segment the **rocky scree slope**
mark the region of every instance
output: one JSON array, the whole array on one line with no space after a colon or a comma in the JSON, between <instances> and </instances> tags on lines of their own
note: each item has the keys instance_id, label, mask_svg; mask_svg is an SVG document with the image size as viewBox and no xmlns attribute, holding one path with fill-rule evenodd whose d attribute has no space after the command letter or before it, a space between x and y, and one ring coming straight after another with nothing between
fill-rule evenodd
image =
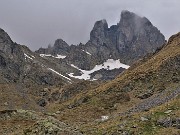
<instances>
[{"instance_id":1,"label":"rocky scree slope","mask_svg":"<svg viewBox=\"0 0 180 135\"><path fill-rule=\"evenodd\" d=\"M85 45L80 43L78 46L73 45L69 46L66 42L61 39L56 40L54 46L46 48L41 48L35 52L42 54L46 54L47 57L50 53L54 57L61 56L61 61L71 65L72 64L79 68L79 72L73 72L75 76L81 74L81 70L91 70L97 65L102 64L109 59L118 60L127 65L132 65L136 61L149 53L153 53L157 48L161 47L165 42L165 38L163 35L147 18L138 16L134 13L127 11L122 11L121 16L120 22L110 27L109 28L106 20L101 20L96 22L90 34L90 39ZM115 71L114 74L108 72L107 67L106 70L102 70L97 73L98 79L105 80L114 76L113 78L118 75L118 73L123 71L124 67L120 68L119 72Z\"/></svg>"}]
</instances>

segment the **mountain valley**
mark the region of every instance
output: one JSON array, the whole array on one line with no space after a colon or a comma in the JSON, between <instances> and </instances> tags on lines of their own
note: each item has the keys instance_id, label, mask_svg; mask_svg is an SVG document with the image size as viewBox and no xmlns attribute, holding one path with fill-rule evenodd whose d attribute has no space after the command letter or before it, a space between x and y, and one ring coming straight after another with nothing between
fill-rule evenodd
<instances>
[{"instance_id":1,"label":"mountain valley","mask_svg":"<svg viewBox=\"0 0 180 135\"><path fill-rule=\"evenodd\" d=\"M90 39L86 44L72 45L68 45L63 39L57 39L53 45L46 48L41 48L33 52L27 46L19 44L11 40L10 36L2 29L0 29L0 134L5 135L102 135L154 135L180 135L180 33L173 35L166 41L164 35L145 17L141 17L132 12L126 11L122 11L120 21L115 25L109 27L106 20L101 20L96 22L90 34Z\"/></svg>"}]
</instances>

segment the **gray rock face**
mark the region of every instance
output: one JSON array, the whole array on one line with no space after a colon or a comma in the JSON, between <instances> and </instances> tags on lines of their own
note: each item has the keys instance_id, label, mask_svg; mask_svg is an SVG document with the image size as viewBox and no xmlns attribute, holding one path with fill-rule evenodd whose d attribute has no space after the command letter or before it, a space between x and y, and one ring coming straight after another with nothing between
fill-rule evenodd
<instances>
[{"instance_id":1,"label":"gray rock face","mask_svg":"<svg viewBox=\"0 0 180 135\"><path fill-rule=\"evenodd\" d=\"M6 53L10 54L12 49L10 48L14 48L12 46L13 43L8 34L2 29L0 29L0 50Z\"/></svg>"},{"instance_id":2,"label":"gray rock face","mask_svg":"<svg viewBox=\"0 0 180 135\"><path fill-rule=\"evenodd\" d=\"M55 61L50 62L36 54L31 51L28 47L24 46L14 43L8 35L4 30L0 29L0 83L1 85L6 84L11 86L12 85L14 86L14 90L8 87L3 90L6 91L12 91L9 93L17 94L19 99L24 98L22 99L26 99L27 103L26 102L22 103L22 107L25 108L31 108L31 105L34 101L35 100L39 99L39 94L41 89L45 87L52 86L62 86L65 84L69 83L71 80L65 77L66 75L67 74L61 75L60 73L64 74L63 73L58 67L59 65L54 62ZM43 96L39 101L36 101L37 104L42 107L46 106L47 103ZM17 106L15 102L12 101L12 103L7 102L7 105L5 104L6 107L12 109L12 108ZM31 99L29 95L33 95L33 97L37 97L32 100L29 99ZM30 100L30 105L29 103Z\"/></svg>"},{"instance_id":3,"label":"gray rock face","mask_svg":"<svg viewBox=\"0 0 180 135\"><path fill-rule=\"evenodd\" d=\"M152 53L153 52L158 48L162 46L165 42L165 38L156 27L154 27L150 21L146 18L145 17L141 17L131 12L127 11L122 11L121 16L120 22L116 25L114 25L109 28L107 22L104 20L96 22L92 31L91 30L90 39L90 43L97 46L99 48L104 48L98 50L98 53L106 57L111 54L111 56L116 58L120 58L122 62L126 63L131 65L133 62L144 56L148 53ZM110 51L105 51L105 50L109 50Z\"/></svg>"},{"instance_id":4,"label":"gray rock face","mask_svg":"<svg viewBox=\"0 0 180 135\"><path fill-rule=\"evenodd\" d=\"M99 46L103 45L105 41L106 41L108 37L107 38L108 34L107 31L108 33L108 25L106 20L99 20L101 21L97 21L95 24L93 29L90 34L90 41L94 44Z\"/></svg>"},{"instance_id":5,"label":"gray rock face","mask_svg":"<svg viewBox=\"0 0 180 135\"><path fill-rule=\"evenodd\" d=\"M1 69L0 73L8 80L15 81L20 77L20 73L23 69L24 55L22 51L18 45L12 41L8 34L4 31L5 30L0 29L0 69Z\"/></svg>"},{"instance_id":6,"label":"gray rock face","mask_svg":"<svg viewBox=\"0 0 180 135\"><path fill-rule=\"evenodd\" d=\"M58 54L67 55L69 52L69 46L66 42L61 39L57 39L55 42L53 49L55 51L52 53L56 54Z\"/></svg>"},{"instance_id":7,"label":"gray rock face","mask_svg":"<svg viewBox=\"0 0 180 135\"><path fill-rule=\"evenodd\" d=\"M26 47L13 42L9 36L4 30L0 29L0 76L1 74L0 82L4 83L4 81L7 82L17 82L30 84L32 81L36 84L41 85L54 85L59 77L51 72L52 71L47 70L47 68L43 68L42 65L40 58L42 57L36 59L35 56L30 56L32 55L36 55Z\"/></svg>"},{"instance_id":8,"label":"gray rock face","mask_svg":"<svg viewBox=\"0 0 180 135\"><path fill-rule=\"evenodd\" d=\"M21 59L22 57L23 56L24 56L22 51L18 51L20 50L20 48L17 44L13 42L9 36L4 30L0 29L0 52L6 55L11 58L15 61Z\"/></svg>"}]
</instances>

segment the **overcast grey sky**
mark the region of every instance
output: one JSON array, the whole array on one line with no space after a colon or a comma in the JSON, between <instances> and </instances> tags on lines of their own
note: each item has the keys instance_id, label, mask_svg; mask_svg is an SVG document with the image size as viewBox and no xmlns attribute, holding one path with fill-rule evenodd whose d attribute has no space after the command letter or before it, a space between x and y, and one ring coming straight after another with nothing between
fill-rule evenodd
<instances>
[{"instance_id":1,"label":"overcast grey sky","mask_svg":"<svg viewBox=\"0 0 180 135\"><path fill-rule=\"evenodd\" d=\"M27 45L29 47L33 50L37 49L40 47L46 47L50 43L54 43L55 39L61 38L69 44L79 44L80 42L84 43L88 41L90 32L96 20L106 19L109 25L116 24L120 19L120 14L122 10L128 10L136 13L140 15L148 18L167 38L171 35L176 33L180 31L180 0L0 0L0 27L4 29L10 35L14 42Z\"/></svg>"}]
</instances>

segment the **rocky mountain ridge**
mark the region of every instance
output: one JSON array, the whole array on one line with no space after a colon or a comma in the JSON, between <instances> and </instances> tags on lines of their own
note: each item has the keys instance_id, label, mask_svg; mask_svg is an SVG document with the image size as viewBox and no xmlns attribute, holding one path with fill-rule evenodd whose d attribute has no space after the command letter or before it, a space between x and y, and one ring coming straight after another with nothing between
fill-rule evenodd
<instances>
[{"instance_id":1,"label":"rocky mountain ridge","mask_svg":"<svg viewBox=\"0 0 180 135\"><path fill-rule=\"evenodd\" d=\"M106 20L101 20L96 22L90 34L90 40L84 45L80 43L78 46L73 45L69 46L66 42L61 39L56 39L54 46L46 48L41 48L35 53L48 55L50 54L54 56L64 56L61 61L72 64L82 70L92 70L95 66L103 63L109 59L118 60L123 63L128 65L132 65L136 60L140 59L149 53L153 53L158 48L162 47L165 42L165 38L161 32L154 26L152 24L147 18L138 16L134 13L127 11L122 11L121 16L120 22L116 25L109 27ZM101 80L106 77L100 73L102 77ZM105 75L108 76L108 71ZM121 71L123 70L118 70Z\"/></svg>"},{"instance_id":2,"label":"rocky mountain ridge","mask_svg":"<svg viewBox=\"0 0 180 135\"><path fill-rule=\"evenodd\" d=\"M33 53L28 47L20 45L12 41L8 34L4 31L5 30L0 29L0 55L1 59L0 64L1 72L4 78L7 82L25 82L27 78L28 79L31 78L35 83L39 84L43 83L47 84L51 84L52 82L51 83L46 80L50 80L55 77L54 76L49 74L49 76L47 75L49 71L48 72L48 68L43 68L43 59L39 56ZM37 72L37 74L33 74L36 72ZM36 58L37 56L37 60Z\"/></svg>"},{"instance_id":3,"label":"rocky mountain ridge","mask_svg":"<svg viewBox=\"0 0 180 135\"><path fill-rule=\"evenodd\" d=\"M23 110L24 109L31 108L33 104L37 110L41 110L41 109L52 101L54 102L54 94L57 91L51 91L52 87L60 87L60 89L64 91L64 86L73 83L73 84L77 82L82 79L87 80L111 80L124 71L124 70L130 68L127 65L120 63L121 57L119 57L121 53L118 52L117 45L111 44L114 40L117 32L123 31L124 26L120 27L120 23L115 26L108 28L106 20L102 20L97 22L96 22L94 27L90 35L90 41L85 45L81 44L77 46L74 45L70 46L64 41L61 39L56 40L54 46L47 49L40 49L35 53L31 51L28 47L13 42L9 36L4 30L0 29L0 66L1 70L0 73L1 77L0 82L3 88L8 90L2 92L5 98L2 103L1 103L4 109L13 109L13 107L24 106ZM136 20L147 22L147 19L139 17L133 13L127 11L123 11L121 15L122 16L120 22L122 22L128 18L134 20L134 18L139 18ZM23 99L23 103L16 103L16 97L14 100L15 102L9 102L9 97L13 96L13 94L18 96ZM154 26L151 25L149 26L157 30ZM139 33L140 29L133 33ZM46 93L46 96L42 96L42 93ZM134 23L130 21L133 25L132 27L134 28ZM142 29L143 33L145 31L143 27ZM159 31L157 35L159 34L163 37ZM129 24L127 24L127 28L129 28ZM113 32L115 35L111 36ZM10 94L8 97L6 93Z\"/></svg>"}]
</instances>

